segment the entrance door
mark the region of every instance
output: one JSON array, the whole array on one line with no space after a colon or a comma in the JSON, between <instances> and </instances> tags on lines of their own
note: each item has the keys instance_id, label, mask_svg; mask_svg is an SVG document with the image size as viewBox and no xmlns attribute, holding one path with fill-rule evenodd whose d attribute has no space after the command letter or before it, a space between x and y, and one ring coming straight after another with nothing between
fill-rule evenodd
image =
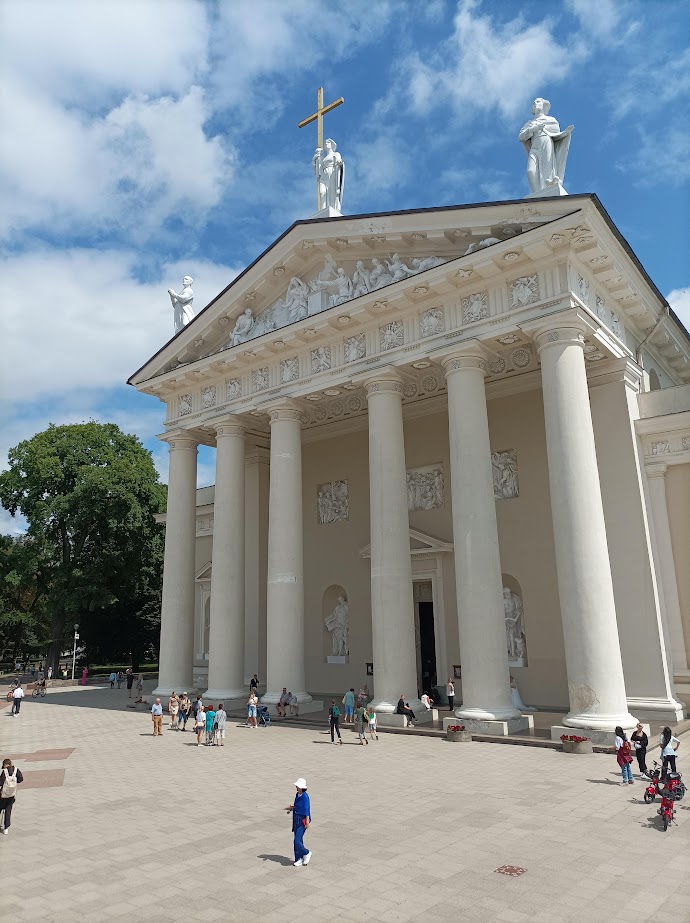
<instances>
[{"instance_id":1,"label":"entrance door","mask_svg":"<svg viewBox=\"0 0 690 923\"><path fill-rule=\"evenodd\" d=\"M434 625L434 618L433 601L419 601L418 606L420 653L418 668L418 676L419 692L429 692L437 684L436 647Z\"/></svg>"}]
</instances>

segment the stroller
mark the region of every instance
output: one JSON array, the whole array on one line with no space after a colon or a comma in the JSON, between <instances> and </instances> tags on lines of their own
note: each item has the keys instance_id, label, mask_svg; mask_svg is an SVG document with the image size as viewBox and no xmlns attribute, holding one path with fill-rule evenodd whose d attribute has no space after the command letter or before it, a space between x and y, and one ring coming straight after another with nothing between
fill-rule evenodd
<instances>
[{"instance_id":1,"label":"stroller","mask_svg":"<svg viewBox=\"0 0 690 923\"><path fill-rule=\"evenodd\" d=\"M268 727L271 725L271 721L268 707L265 705L259 705L258 708L257 719L258 717L257 724L259 726Z\"/></svg>"}]
</instances>

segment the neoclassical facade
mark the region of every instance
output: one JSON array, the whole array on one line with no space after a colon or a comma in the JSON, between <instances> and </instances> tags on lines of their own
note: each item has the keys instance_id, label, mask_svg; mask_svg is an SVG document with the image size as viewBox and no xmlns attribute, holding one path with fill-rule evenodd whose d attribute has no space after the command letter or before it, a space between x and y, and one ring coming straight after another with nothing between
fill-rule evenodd
<instances>
[{"instance_id":1,"label":"neoclassical facade","mask_svg":"<svg viewBox=\"0 0 690 923\"><path fill-rule=\"evenodd\" d=\"M368 681L383 720L402 692L413 704L421 690L456 676L456 715L469 725L506 733L527 724L511 695L511 674L525 703L565 714L553 736L569 726L606 739L616 724L631 727L636 719L676 722L690 699L690 515L690 339L595 196L574 196L297 222L130 379L130 384L165 401L170 461L158 693L201 687L213 698L243 700L252 672L265 681L264 702L275 703L285 685L306 709L321 707L319 698ZM197 446L216 447L216 486L196 491Z\"/></svg>"}]
</instances>

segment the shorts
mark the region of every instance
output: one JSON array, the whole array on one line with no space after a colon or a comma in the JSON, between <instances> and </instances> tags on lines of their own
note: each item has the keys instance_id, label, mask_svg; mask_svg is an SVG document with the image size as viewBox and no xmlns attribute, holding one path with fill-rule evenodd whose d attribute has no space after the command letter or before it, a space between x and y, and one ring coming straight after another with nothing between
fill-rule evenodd
<instances>
[{"instance_id":1,"label":"shorts","mask_svg":"<svg viewBox=\"0 0 690 923\"><path fill-rule=\"evenodd\" d=\"M223 728L221 729L216 729L215 733L217 738L220 739L224 739L225 737L225 729Z\"/></svg>"},{"instance_id":2,"label":"shorts","mask_svg":"<svg viewBox=\"0 0 690 923\"><path fill-rule=\"evenodd\" d=\"M346 705L345 708L345 713L346 717L349 716L353 716L354 714L354 706Z\"/></svg>"},{"instance_id":3,"label":"shorts","mask_svg":"<svg viewBox=\"0 0 690 923\"><path fill-rule=\"evenodd\" d=\"M256 718L257 716L257 707L254 705L249 705L248 708L248 716L251 717Z\"/></svg>"},{"instance_id":4,"label":"shorts","mask_svg":"<svg viewBox=\"0 0 690 923\"><path fill-rule=\"evenodd\" d=\"M375 732L376 728L376 723L374 722L369 722L368 727L370 731Z\"/></svg>"}]
</instances>

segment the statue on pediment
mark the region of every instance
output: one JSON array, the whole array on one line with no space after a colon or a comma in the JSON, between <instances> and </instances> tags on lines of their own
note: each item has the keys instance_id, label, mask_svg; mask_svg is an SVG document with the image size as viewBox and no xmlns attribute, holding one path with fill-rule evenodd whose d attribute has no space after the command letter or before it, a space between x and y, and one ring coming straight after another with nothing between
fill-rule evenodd
<instances>
[{"instance_id":1,"label":"statue on pediment","mask_svg":"<svg viewBox=\"0 0 690 923\"><path fill-rule=\"evenodd\" d=\"M324 147L316 149L312 162L317 179L320 198L321 209L331 208L341 213L344 184L344 174L345 170L343 158L336 150L337 144L331 139L327 139L324 143Z\"/></svg>"},{"instance_id":2,"label":"statue on pediment","mask_svg":"<svg viewBox=\"0 0 690 923\"><path fill-rule=\"evenodd\" d=\"M570 125L562 132L557 120L549 115L551 103L547 100L540 97L533 101L532 112L533 118L524 124L518 137L527 154L527 176L532 194L563 184L571 136L574 126Z\"/></svg>"},{"instance_id":3,"label":"statue on pediment","mask_svg":"<svg viewBox=\"0 0 690 923\"><path fill-rule=\"evenodd\" d=\"M371 291L375 290L393 282L393 277L389 270L380 259L374 257L372 260L373 267L370 273Z\"/></svg>"},{"instance_id":4,"label":"statue on pediment","mask_svg":"<svg viewBox=\"0 0 690 923\"><path fill-rule=\"evenodd\" d=\"M412 258L411 263L413 267L411 271L414 273L418 273L437 266L445 261L441 258L433 256L421 258Z\"/></svg>"},{"instance_id":5,"label":"statue on pediment","mask_svg":"<svg viewBox=\"0 0 690 923\"><path fill-rule=\"evenodd\" d=\"M360 259L356 264L356 268L353 274L352 280L353 284L353 297L357 297L361 295L366 294L372 290L370 272L365 267L363 262Z\"/></svg>"},{"instance_id":6,"label":"statue on pediment","mask_svg":"<svg viewBox=\"0 0 690 923\"><path fill-rule=\"evenodd\" d=\"M288 313L288 321L291 323L302 319L307 316L308 310L308 302L309 290L307 285L299 277L293 277L289 283L285 299L285 303Z\"/></svg>"},{"instance_id":7,"label":"statue on pediment","mask_svg":"<svg viewBox=\"0 0 690 923\"><path fill-rule=\"evenodd\" d=\"M254 325L254 319L252 310L248 307L238 318L234 329L232 333L230 345L235 346L245 342L249 339L250 333Z\"/></svg>"},{"instance_id":8,"label":"statue on pediment","mask_svg":"<svg viewBox=\"0 0 690 923\"><path fill-rule=\"evenodd\" d=\"M192 309L192 305L194 296L192 290L193 278L187 275L182 279L182 289L180 293L176 293L173 289L168 289L168 291L174 311L174 330L176 334L194 318L194 313Z\"/></svg>"}]
</instances>

